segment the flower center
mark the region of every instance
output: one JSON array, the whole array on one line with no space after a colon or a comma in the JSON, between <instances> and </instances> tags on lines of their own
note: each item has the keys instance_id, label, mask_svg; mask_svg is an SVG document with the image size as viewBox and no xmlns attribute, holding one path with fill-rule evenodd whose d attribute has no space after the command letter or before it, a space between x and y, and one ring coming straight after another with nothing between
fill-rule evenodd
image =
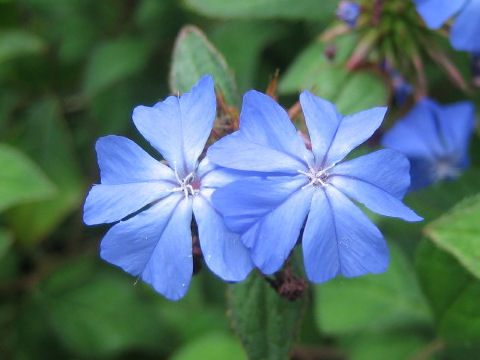
<instances>
[{"instance_id":1,"label":"flower center","mask_svg":"<svg viewBox=\"0 0 480 360\"><path fill-rule=\"evenodd\" d=\"M460 172L460 169L454 165L452 161L449 159L442 159L436 163L433 170L434 172L434 176L436 180L450 180L454 179L459 176Z\"/></svg>"},{"instance_id":2,"label":"flower center","mask_svg":"<svg viewBox=\"0 0 480 360\"><path fill-rule=\"evenodd\" d=\"M190 196L194 196L199 193L200 183L199 179L196 177L196 173L194 170L182 179L179 175L176 166L174 169L176 178L179 186L172 188L170 192L183 192L186 199Z\"/></svg>"},{"instance_id":3,"label":"flower center","mask_svg":"<svg viewBox=\"0 0 480 360\"><path fill-rule=\"evenodd\" d=\"M310 186L317 187L322 187L327 185L330 175L328 171L336 165L334 164L322 169L316 169L312 166L306 160L308 167L309 171L296 170L307 177L309 182L304 187L303 185L302 189Z\"/></svg>"}]
</instances>

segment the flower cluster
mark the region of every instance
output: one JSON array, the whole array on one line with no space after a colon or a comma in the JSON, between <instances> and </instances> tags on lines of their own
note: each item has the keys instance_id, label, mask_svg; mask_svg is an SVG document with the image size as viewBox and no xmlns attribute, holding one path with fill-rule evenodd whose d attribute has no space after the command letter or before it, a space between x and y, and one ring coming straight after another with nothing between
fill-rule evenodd
<instances>
[{"instance_id":1,"label":"flower cluster","mask_svg":"<svg viewBox=\"0 0 480 360\"><path fill-rule=\"evenodd\" d=\"M108 136L98 139L96 147L102 180L89 191L84 208L85 224L115 223L102 240L100 254L103 259L150 284L160 293L172 300L180 299L186 293L192 274L192 229L198 228L198 239L207 266L222 279L232 282L243 280L254 266L268 275L280 269L297 242L301 241L307 277L314 282L324 282L340 274L349 277L385 271L389 261L388 247L380 231L352 201L359 202L378 214L414 221L422 219L401 202L410 184L409 163L405 156L387 148L350 160L344 159L353 149L368 139L382 123L387 108L375 108L347 116L340 115L334 105L306 91L301 94L300 100L310 135L311 150L307 148L284 109L268 96L253 90L245 94L241 111L239 130L221 139L209 147L206 158L199 160L210 134L216 114L216 100L212 78L206 74L190 92L179 97L171 96L151 107L139 106L133 110L133 121L138 130L163 157L169 165L156 160L127 138L116 136Z\"/></svg>"}]
</instances>

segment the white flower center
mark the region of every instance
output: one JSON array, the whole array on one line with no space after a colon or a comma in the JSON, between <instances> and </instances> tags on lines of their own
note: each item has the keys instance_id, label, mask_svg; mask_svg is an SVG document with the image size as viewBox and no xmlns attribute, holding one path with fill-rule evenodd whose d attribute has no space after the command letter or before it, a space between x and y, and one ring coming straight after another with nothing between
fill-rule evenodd
<instances>
[{"instance_id":1,"label":"white flower center","mask_svg":"<svg viewBox=\"0 0 480 360\"><path fill-rule=\"evenodd\" d=\"M196 181L196 173L194 170L181 180L175 165L174 169L175 175L179 186L175 187L170 190L172 192L183 192L186 199L190 196L194 196L199 193L199 181Z\"/></svg>"},{"instance_id":2,"label":"white flower center","mask_svg":"<svg viewBox=\"0 0 480 360\"><path fill-rule=\"evenodd\" d=\"M435 164L433 170L435 179L438 180L453 179L459 176L461 171L458 167L454 166L451 160L447 159L442 159Z\"/></svg>"},{"instance_id":3,"label":"white flower center","mask_svg":"<svg viewBox=\"0 0 480 360\"><path fill-rule=\"evenodd\" d=\"M307 162L308 167L310 171L296 170L307 177L309 182L304 186L303 185L302 189L310 186L317 187L322 187L327 185L329 177L329 170L334 167L335 164L323 169L315 169Z\"/></svg>"}]
</instances>

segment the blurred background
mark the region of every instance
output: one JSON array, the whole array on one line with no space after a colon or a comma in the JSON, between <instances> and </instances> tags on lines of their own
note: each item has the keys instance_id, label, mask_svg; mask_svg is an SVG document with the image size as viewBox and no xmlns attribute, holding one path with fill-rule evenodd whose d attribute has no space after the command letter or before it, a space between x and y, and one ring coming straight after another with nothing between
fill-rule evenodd
<instances>
[{"instance_id":1,"label":"blurred background","mask_svg":"<svg viewBox=\"0 0 480 360\"><path fill-rule=\"evenodd\" d=\"M408 90L405 101L395 102L395 86L379 65L381 58L371 47L369 62L374 64L353 72L343 67L368 29L329 47L318 36L333 24L338 25L335 0L270 0L256 1L186 0L0 0L0 359L247 359L240 342L232 330L228 307L227 285L204 268L194 279L185 299L172 303L153 291L150 287L99 259L98 244L109 226L86 227L82 221L82 205L89 187L99 181L94 146L97 137L109 134L126 135L154 154L131 123L132 108L139 104L150 105L177 90L184 91L170 71L177 33L188 23L197 26L220 53L233 74L236 90L228 105L239 107L240 94L252 87L264 92L279 72L278 101L287 108L295 104L300 90L310 88L336 103L344 114L379 105L391 105L387 127L413 103L413 95ZM452 255L434 246L422 230L423 225L375 219L392 246L392 265L387 274L348 281L341 279L317 287L309 286L302 324L291 356L295 359L480 359L480 288L477 277L464 269ZM456 183L441 184L408 198L407 202L429 221L440 216L465 197L479 192L478 134L473 142L473 166ZM423 64L433 97L448 102L469 98L480 105L478 92L455 82L435 61L426 59ZM467 83L471 76L470 54L451 51L447 39L439 37L439 48L445 50ZM180 50L175 59L179 65L184 55ZM174 71L183 72L181 64ZM378 146L376 139L368 146Z\"/></svg>"}]
</instances>

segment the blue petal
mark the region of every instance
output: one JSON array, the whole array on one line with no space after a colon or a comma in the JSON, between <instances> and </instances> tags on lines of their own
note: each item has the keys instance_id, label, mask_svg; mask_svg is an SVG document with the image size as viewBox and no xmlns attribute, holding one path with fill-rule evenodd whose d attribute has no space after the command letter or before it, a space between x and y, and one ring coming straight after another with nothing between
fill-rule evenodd
<instances>
[{"instance_id":1,"label":"blue petal","mask_svg":"<svg viewBox=\"0 0 480 360\"><path fill-rule=\"evenodd\" d=\"M242 235L242 242L246 245L251 245L251 256L254 263L264 274L270 274L278 271L291 252L297 241L309 210L312 196L314 191L313 186L300 190L293 193L280 204L271 210L256 222L254 226Z\"/></svg>"},{"instance_id":2,"label":"blue petal","mask_svg":"<svg viewBox=\"0 0 480 360\"><path fill-rule=\"evenodd\" d=\"M463 50L472 52L476 52L480 51L480 0L470 0L465 7L456 18L451 29L451 42L453 47L458 50Z\"/></svg>"},{"instance_id":3,"label":"blue petal","mask_svg":"<svg viewBox=\"0 0 480 360\"><path fill-rule=\"evenodd\" d=\"M311 155L295 128L284 109L270 97L251 89L244 95L242 109L240 116L240 130L219 140L209 148L207 155L215 164L239 170L293 173L306 168L305 160L311 160Z\"/></svg>"},{"instance_id":4,"label":"blue petal","mask_svg":"<svg viewBox=\"0 0 480 360\"><path fill-rule=\"evenodd\" d=\"M259 173L255 172L242 171L221 167L210 161L206 156L201 162L198 167L197 172L198 177L201 179L201 188L210 188L215 189L226 185L234 181L243 180L251 178L258 178Z\"/></svg>"},{"instance_id":5,"label":"blue petal","mask_svg":"<svg viewBox=\"0 0 480 360\"><path fill-rule=\"evenodd\" d=\"M214 189L204 189L194 198L193 205L193 210L199 233L199 238L200 244L205 261L210 270L225 281L240 281L244 280L253 267L248 250L242 243L239 235L228 230L220 214L215 210L209 200Z\"/></svg>"},{"instance_id":6,"label":"blue petal","mask_svg":"<svg viewBox=\"0 0 480 360\"><path fill-rule=\"evenodd\" d=\"M144 281L152 285L155 290L171 300L177 300L183 297L187 291L192 274L193 267L192 256L192 242L190 229L192 214L192 205L190 200L185 200L181 194L175 194L163 200L149 209L128 220L117 224L111 228L102 240L100 254L103 259L115 265L120 267L131 275L138 276Z\"/></svg>"},{"instance_id":7,"label":"blue petal","mask_svg":"<svg viewBox=\"0 0 480 360\"><path fill-rule=\"evenodd\" d=\"M202 152L212 128L216 112L216 99L214 90L213 79L207 74L192 88L190 93L183 94L180 98L173 96L168 97L162 102L157 103L154 107L138 106L134 109L133 120L137 128L142 134L164 157L172 167L176 167L182 177L193 171L196 165L198 157Z\"/></svg>"},{"instance_id":8,"label":"blue petal","mask_svg":"<svg viewBox=\"0 0 480 360\"><path fill-rule=\"evenodd\" d=\"M270 172L278 172L296 174L298 170L304 170L307 168L305 161L281 151L256 142L252 142L243 131L238 131L219 140L208 149L207 155L210 160L219 165L233 169L249 171Z\"/></svg>"},{"instance_id":9,"label":"blue petal","mask_svg":"<svg viewBox=\"0 0 480 360\"><path fill-rule=\"evenodd\" d=\"M86 225L91 225L114 222L122 219L156 200L171 194L172 184L168 182L162 182L158 181L154 182L132 183L112 185L94 185L88 194L84 206L84 212L83 219Z\"/></svg>"},{"instance_id":10,"label":"blue petal","mask_svg":"<svg viewBox=\"0 0 480 360\"><path fill-rule=\"evenodd\" d=\"M438 119L437 113L441 111L438 104L432 100L428 99L423 99L415 105L415 107L403 118L398 121L382 138L382 145L396 150L401 152L410 158L427 159L431 161L447 155L446 150L442 144L441 139L441 128Z\"/></svg>"},{"instance_id":11,"label":"blue petal","mask_svg":"<svg viewBox=\"0 0 480 360\"><path fill-rule=\"evenodd\" d=\"M315 156L315 166L323 168L327 167L343 159L349 152L369 138L381 124L387 110L385 107L371 109L343 117L338 113L334 105L325 100L319 98L305 90L300 96L300 100L309 132L312 140L312 146Z\"/></svg>"},{"instance_id":12,"label":"blue petal","mask_svg":"<svg viewBox=\"0 0 480 360\"><path fill-rule=\"evenodd\" d=\"M306 272L309 279L313 282L320 283L328 280L339 274L349 277L359 276L369 273L380 273L388 269L389 254L387 245L381 233L369 219L363 214L361 210L340 192L330 185L317 190L313 198L310 213L305 228L302 242Z\"/></svg>"},{"instance_id":13,"label":"blue petal","mask_svg":"<svg viewBox=\"0 0 480 360\"><path fill-rule=\"evenodd\" d=\"M96 149L101 175L101 183L110 185L117 184L123 184L135 182L144 182L154 180L176 181L174 173L171 169L153 158L135 143L127 138L119 136L109 135L98 139L96 143Z\"/></svg>"},{"instance_id":14,"label":"blue petal","mask_svg":"<svg viewBox=\"0 0 480 360\"><path fill-rule=\"evenodd\" d=\"M460 159L464 154L468 152L470 138L473 132L475 121L475 111L474 106L469 100L457 103L441 106L437 114L439 119L444 142L448 152L453 155L457 155Z\"/></svg>"},{"instance_id":15,"label":"blue petal","mask_svg":"<svg viewBox=\"0 0 480 360\"><path fill-rule=\"evenodd\" d=\"M423 219L417 215L409 208L400 201L410 185L409 163L406 157L396 151L385 149L355 159L338 165L333 168L330 182L329 183L345 194L357 201L363 204L371 210L382 215L397 217L409 221L419 221Z\"/></svg>"},{"instance_id":16,"label":"blue petal","mask_svg":"<svg viewBox=\"0 0 480 360\"><path fill-rule=\"evenodd\" d=\"M458 11L465 4L466 0L414 0L418 11L422 17L429 28L433 29L437 29L443 24Z\"/></svg>"},{"instance_id":17,"label":"blue petal","mask_svg":"<svg viewBox=\"0 0 480 360\"><path fill-rule=\"evenodd\" d=\"M213 205L223 216L228 228L237 233L244 233L267 214L283 202L294 192L306 184L306 179L303 175L295 177L277 177L269 179L263 179L253 178L234 182L223 187L214 192L212 199ZM246 244L248 247L252 244Z\"/></svg>"}]
</instances>

